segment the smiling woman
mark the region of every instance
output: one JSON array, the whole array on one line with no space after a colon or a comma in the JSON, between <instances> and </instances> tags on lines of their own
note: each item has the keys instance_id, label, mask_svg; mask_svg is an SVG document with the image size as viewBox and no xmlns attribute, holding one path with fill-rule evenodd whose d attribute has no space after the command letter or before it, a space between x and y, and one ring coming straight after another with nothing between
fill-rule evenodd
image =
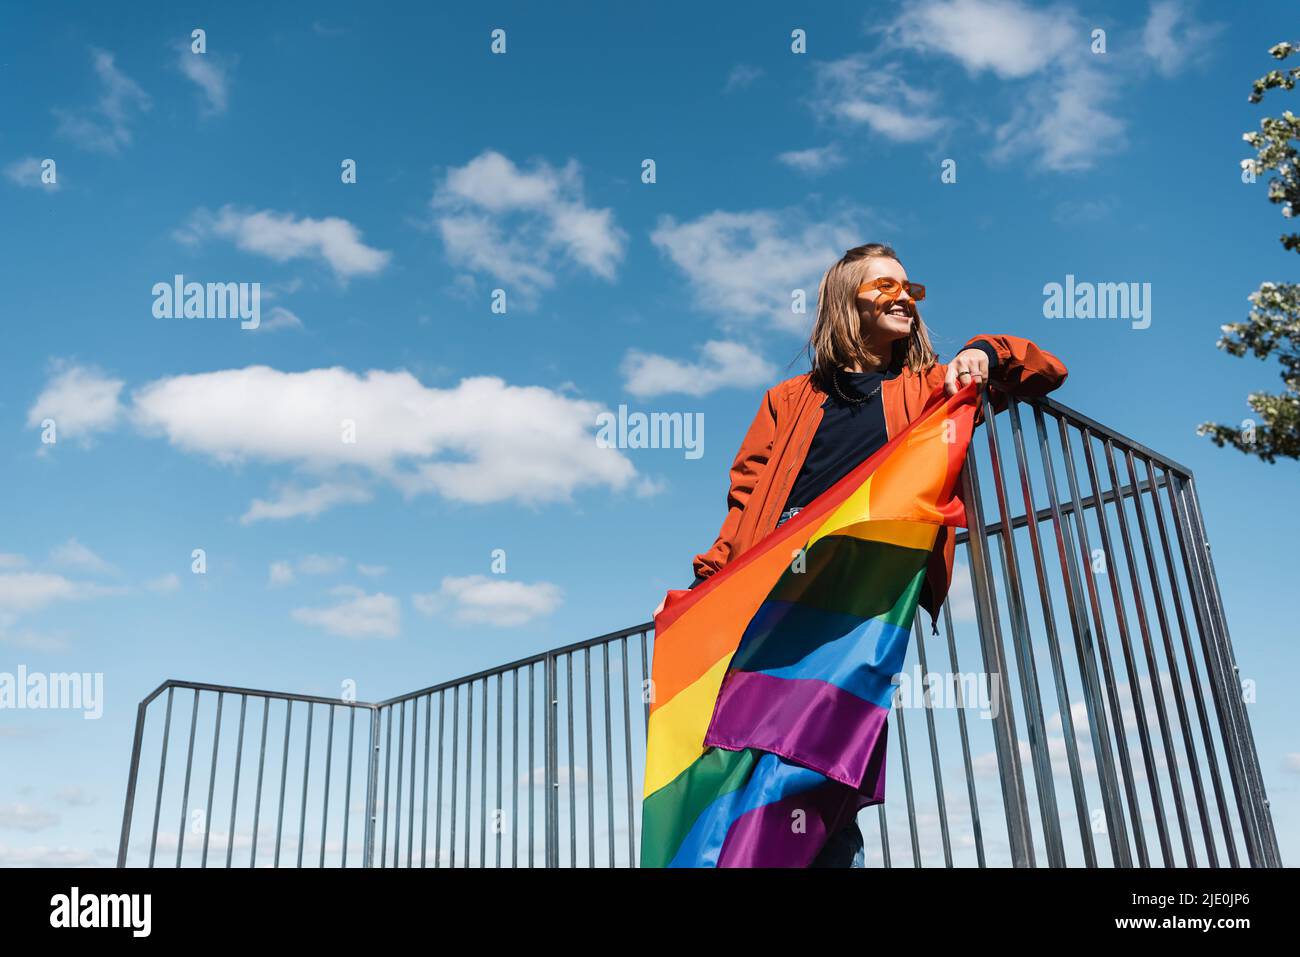
<instances>
[{"instance_id":1,"label":"smiling woman","mask_svg":"<svg viewBox=\"0 0 1300 957\"><path fill-rule=\"evenodd\" d=\"M973 381L982 384L994 377L1020 395L1042 395L1060 386L1068 372L1059 359L1025 339L1006 335L982 335L968 341L949 364L939 363L917 303L925 297L925 286L911 281L896 252L886 244L870 243L851 249L825 273L819 288L817 316L808 341L812 370L769 388L731 466L727 516L712 547L694 558L695 588L818 497L899 433L921 412L927 398L940 386L950 396ZM951 579L955 540L950 528L941 529L928 563L920 603L935 619ZM855 822L832 836L812 867L862 866L862 838ZM1006 401L994 396L995 410Z\"/></svg>"}]
</instances>

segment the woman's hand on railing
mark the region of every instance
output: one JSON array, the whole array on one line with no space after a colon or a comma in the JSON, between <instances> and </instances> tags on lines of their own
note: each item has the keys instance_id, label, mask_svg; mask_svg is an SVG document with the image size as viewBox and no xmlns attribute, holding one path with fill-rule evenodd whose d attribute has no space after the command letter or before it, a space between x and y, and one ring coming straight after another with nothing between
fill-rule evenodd
<instances>
[{"instance_id":1,"label":"woman's hand on railing","mask_svg":"<svg viewBox=\"0 0 1300 957\"><path fill-rule=\"evenodd\" d=\"M982 388L989 378L989 363L988 356L982 349L970 348L958 353L948 365L944 382L945 394L952 395L973 381L979 382Z\"/></svg>"}]
</instances>

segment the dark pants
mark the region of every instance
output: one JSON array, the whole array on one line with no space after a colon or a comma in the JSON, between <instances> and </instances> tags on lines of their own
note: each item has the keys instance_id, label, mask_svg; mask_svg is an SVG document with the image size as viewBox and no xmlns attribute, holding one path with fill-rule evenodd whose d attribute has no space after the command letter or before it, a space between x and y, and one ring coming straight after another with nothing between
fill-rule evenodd
<instances>
[{"instance_id":1,"label":"dark pants","mask_svg":"<svg viewBox=\"0 0 1300 957\"><path fill-rule=\"evenodd\" d=\"M864 838L854 819L849 824L832 834L823 849L809 866L815 868L863 868L865 864Z\"/></svg>"}]
</instances>

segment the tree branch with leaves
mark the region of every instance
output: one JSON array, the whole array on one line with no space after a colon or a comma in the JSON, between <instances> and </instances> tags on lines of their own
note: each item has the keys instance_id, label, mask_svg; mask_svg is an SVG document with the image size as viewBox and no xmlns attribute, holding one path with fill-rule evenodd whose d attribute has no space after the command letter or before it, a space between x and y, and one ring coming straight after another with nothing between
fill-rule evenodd
<instances>
[{"instance_id":1,"label":"tree branch with leaves","mask_svg":"<svg viewBox=\"0 0 1300 957\"><path fill-rule=\"evenodd\" d=\"M1280 394L1252 392L1246 401L1261 421L1248 420L1238 427L1205 422L1197 428L1197 435L1208 435L1218 447L1232 447L1272 464L1279 457L1300 459L1300 284L1264 282L1249 298L1252 308L1246 321L1223 325L1217 347L1238 358L1249 353L1260 360L1276 355L1282 367L1281 378L1286 390ZM1243 133L1243 140L1256 149L1256 157L1242 161L1243 178L1250 183L1263 171L1275 172L1268 185L1268 201L1281 205L1282 216L1292 218L1300 201L1300 156L1296 144L1300 139L1300 120L1288 110L1279 117L1264 117L1259 130ZM1270 89L1292 90L1300 78L1300 65L1284 70L1273 70L1254 82L1248 102L1259 103ZM1268 51L1280 62L1300 51L1300 45L1280 42ZM1282 234L1281 245L1289 251L1300 251L1300 233Z\"/></svg>"}]
</instances>

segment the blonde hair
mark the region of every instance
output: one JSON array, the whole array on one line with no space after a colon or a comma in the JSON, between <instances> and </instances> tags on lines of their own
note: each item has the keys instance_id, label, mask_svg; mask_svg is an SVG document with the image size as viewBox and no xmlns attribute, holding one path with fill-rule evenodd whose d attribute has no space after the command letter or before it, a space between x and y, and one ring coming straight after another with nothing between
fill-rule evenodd
<instances>
[{"instance_id":1,"label":"blonde hair","mask_svg":"<svg viewBox=\"0 0 1300 957\"><path fill-rule=\"evenodd\" d=\"M898 373L906 368L919 375L937 362L937 356L918 308L915 312L909 335L893 342L890 355L886 357L874 354L863 340L860 330L861 321L856 305L858 287L865 281L869 259L875 258L899 259L893 248L882 243L868 243L848 250L824 275L818 291L817 315L808 342L812 381L821 391L830 392L832 375L835 369L855 365L872 366L884 361L888 370Z\"/></svg>"}]
</instances>

